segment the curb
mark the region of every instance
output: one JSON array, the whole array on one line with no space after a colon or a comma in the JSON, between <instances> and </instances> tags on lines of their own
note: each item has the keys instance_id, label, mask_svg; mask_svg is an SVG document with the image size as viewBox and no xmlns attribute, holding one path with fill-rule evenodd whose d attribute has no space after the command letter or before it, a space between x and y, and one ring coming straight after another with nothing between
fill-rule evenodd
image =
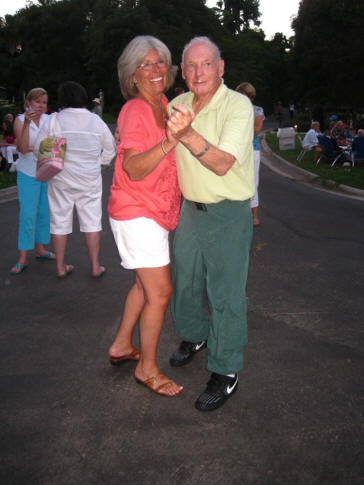
<instances>
[{"instance_id":1,"label":"curb","mask_svg":"<svg viewBox=\"0 0 364 485\"><path fill-rule=\"evenodd\" d=\"M332 193L336 193L342 195L350 196L364 201L364 190L342 184L338 184L334 180L324 179L314 174L289 162L271 150L266 141L264 134L261 141L262 153L272 160L267 160L267 158L262 159L263 163L274 171L285 177L295 181L308 183L319 188L319 187L328 190Z\"/></svg>"},{"instance_id":2,"label":"curb","mask_svg":"<svg viewBox=\"0 0 364 485\"><path fill-rule=\"evenodd\" d=\"M304 169L294 165L278 155L270 149L265 139L265 133L261 140L262 153L267 156L262 159L262 163L263 163L274 171L283 176L292 180L305 183L308 183L314 186L319 186L328 190L332 193L338 193L343 194L364 200L364 190L341 184L337 184L335 181L322 179L318 176ZM13 186L5 189L0 189L0 204L18 199L17 190L17 186ZM271 160L266 159L268 156Z\"/></svg>"},{"instance_id":3,"label":"curb","mask_svg":"<svg viewBox=\"0 0 364 485\"><path fill-rule=\"evenodd\" d=\"M18 198L17 188L16 184L15 186L13 186L6 188L0 190L0 204L3 203L10 201L15 200Z\"/></svg>"}]
</instances>

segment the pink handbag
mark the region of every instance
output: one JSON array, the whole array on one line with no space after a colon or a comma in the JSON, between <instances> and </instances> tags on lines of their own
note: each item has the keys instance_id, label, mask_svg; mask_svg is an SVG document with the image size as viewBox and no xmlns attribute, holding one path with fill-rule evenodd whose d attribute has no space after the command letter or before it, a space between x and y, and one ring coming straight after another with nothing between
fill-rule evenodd
<instances>
[{"instance_id":1,"label":"pink handbag","mask_svg":"<svg viewBox=\"0 0 364 485\"><path fill-rule=\"evenodd\" d=\"M47 182L54 176L60 172L63 169L67 143L67 139L63 137L59 137L55 136L55 124L57 120L57 113L51 115L49 134L50 136L42 140L39 146L37 158L37 169L35 178L40 181ZM60 132L60 129L56 131Z\"/></svg>"}]
</instances>

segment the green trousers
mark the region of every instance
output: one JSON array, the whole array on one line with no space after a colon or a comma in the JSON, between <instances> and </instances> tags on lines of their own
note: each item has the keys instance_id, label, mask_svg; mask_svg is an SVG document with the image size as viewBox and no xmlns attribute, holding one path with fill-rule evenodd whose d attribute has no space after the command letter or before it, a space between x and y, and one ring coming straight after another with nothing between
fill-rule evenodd
<instances>
[{"instance_id":1,"label":"green trousers","mask_svg":"<svg viewBox=\"0 0 364 485\"><path fill-rule=\"evenodd\" d=\"M177 331L182 339L196 343L207 339L208 357L208 371L220 374L235 373L243 368L243 347L247 342L246 299L245 293L252 233L252 217L249 201L235 201L225 200L215 204L206 204L202 206L204 210L198 210L195 203L185 200L182 206L179 224L174 237L172 271L174 292L172 297L171 308Z\"/></svg>"}]
</instances>

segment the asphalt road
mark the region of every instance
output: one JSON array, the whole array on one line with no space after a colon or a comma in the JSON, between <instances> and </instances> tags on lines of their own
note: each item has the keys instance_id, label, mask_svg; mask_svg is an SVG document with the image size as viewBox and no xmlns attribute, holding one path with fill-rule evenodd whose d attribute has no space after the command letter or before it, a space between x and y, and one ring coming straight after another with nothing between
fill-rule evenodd
<instances>
[{"instance_id":1,"label":"asphalt road","mask_svg":"<svg viewBox=\"0 0 364 485\"><path fill-rule=\"evenodd\" d=\"M87 253L77 224L69 242L67 262L76 265L75 273L65 280L55 278L54 263L31 259L28 269L21 276L9 277L8 271L16 259L18 201L0 204L1 258L1 325L0 342L1 370L0 483L6 485L67 485L80 484L162 485L207 484L240 485L251 484L354 485L363 483L363 342L362 338L364 275L364 205L362 201L321 191L316 188L287 179L262 166L261 175L261 226L255 229L248 286L249 324L250 342L245 351L245 369L241 372L238 392L220 410L203 414L194 409L193 403L204 387L209 375L205 369L206 353L199 353L190 365L180 369L170 368L167 360L179 341L168 312L159 347L161 369L185 387L182 395L176 398L163 398L136 384L133 378L133 363L116 368L108 364L107 350L116 330L125 296L133 281L132 273L121 268L106 216L102 236L101 262L108 268L104 278L97 280L90 279ZM105 204L112 173L108 169L104 172Z\"/></svg>"}]
</instances>

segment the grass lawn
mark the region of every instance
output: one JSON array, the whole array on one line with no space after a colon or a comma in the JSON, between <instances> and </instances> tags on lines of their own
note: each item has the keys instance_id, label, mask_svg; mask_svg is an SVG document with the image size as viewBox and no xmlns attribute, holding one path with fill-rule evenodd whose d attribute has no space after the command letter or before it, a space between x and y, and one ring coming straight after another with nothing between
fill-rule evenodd
<instances>
[{"instance_id":1,"label":"grass lawn","mask_svg":"<svg viewBox=\"0 0 364 485\"><path fill-rule=\"evenodd\" d=\"M345 167L335 164L332 168L328 163L320 162L317 166L314 162L314 156L313 152L306 153L303 160L299 164L296 160L302 148L297 148L294 150L279 150L279 141L276 133L267 133L265 138L269 147L280 156L291 163L315 174L322 179L323 182L331 180L337 183L337 185L342 184L358 188L364 190L364 166ZM300 143L297 139L298 135L296 135L296 147L301 147Z\"/></svg>"},{"instance_id":2,"label":"grass lawn","mask_svg":"<svg viewBox=\"0 0 364 485\"><path fill-rule=\"evenodd\" d=\"M1 189L16 185L16 173L11 173L3 171L0 171L0 189Z\"/></svg>"},{"instance_id":3,"label":"grass lawn","mask_svg":"<svg viewBox=\"0 0 364 485\"><path fill-rule=\"evenodd\" d=\"M117 116L114 116L113 114L105 112L102 117L103 121L108 124L113 124L117 122Z\"/></svg>"}]
</instances>

